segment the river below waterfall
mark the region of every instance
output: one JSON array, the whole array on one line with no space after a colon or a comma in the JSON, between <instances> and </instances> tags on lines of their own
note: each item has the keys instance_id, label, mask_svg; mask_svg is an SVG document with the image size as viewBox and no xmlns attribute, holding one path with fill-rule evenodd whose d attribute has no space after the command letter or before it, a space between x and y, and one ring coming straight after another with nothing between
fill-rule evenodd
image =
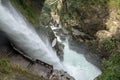
<instances>
[{"instance_id":1,"label":"river below waterfall","mask_svg":"<svg viewBox=\"0 0 120 80\"><path fill-rule=\"evenodd\" d=\"M72 45L73 49L70 48L71 46L70 44L72 43L69 39L69 37L67 36L65 37L64 35L65 39L66 40L61 40L60 36L58 35L57 35L57 30L58 32L60 28L61 30L61 27L57 27L51 26L52 30L53 30L55 35L56 35L57 39L60 43L64 44L64 57L63 64L65 68L63 69L66 71L77 80L94 80L97 76L101 74L101 72L99 68L97 68L97 67L86 60L85 55L84 53L86 52L84 48L82 47L84 46L80 46L78 49L80 50L76 51L74 48L76 48L76 45ZM60 33L58 33L58 34L62 34Z\"/></svg>"},{"instance_id":2,"label":"river below waterfall","mask_svg":"<svg viewBox=\"0 0 120 80\"><path fill-rule=\"evenodd\" d=\"M65 46L64 51L64 58L63 63L65 66L67 70L65 71L68 71L69 74L73 76L76 80L94 80L94 78L98 76L99 74L100 76L101 71L95 66L87 61L85 57L82 53L82 50L81 53L77 53L76 51L70 49L69 46L67 39L64 43Z\"/></svg>"}]
</instances>

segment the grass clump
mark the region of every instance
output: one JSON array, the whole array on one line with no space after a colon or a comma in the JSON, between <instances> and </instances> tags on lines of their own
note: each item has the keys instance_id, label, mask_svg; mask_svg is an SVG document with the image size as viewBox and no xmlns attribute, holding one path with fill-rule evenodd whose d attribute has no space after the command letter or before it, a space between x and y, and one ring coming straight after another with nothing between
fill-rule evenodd
<instances>
[{"instance_id":1,"label":"grass clump","mask_svg":"<svg viewBox=\"0 0 120 80\"><path fill-rule=\"evenodd\" d=\"M120 0L109 0L109 3L108 4L110 8L115 8L120 9Z\"/></svg>"},{"instance_id":2,"label":"grass clump","mask_svg":"<svg viewBox=\"0 0 120 80\"><path fill-rule=\"evenodd\" d=\"M0 72L3 73L7 74L11 72L11 68L10 70L11 66L10 61L9 60L1 59L0 62Z\"/></svg>"}]
</instances>

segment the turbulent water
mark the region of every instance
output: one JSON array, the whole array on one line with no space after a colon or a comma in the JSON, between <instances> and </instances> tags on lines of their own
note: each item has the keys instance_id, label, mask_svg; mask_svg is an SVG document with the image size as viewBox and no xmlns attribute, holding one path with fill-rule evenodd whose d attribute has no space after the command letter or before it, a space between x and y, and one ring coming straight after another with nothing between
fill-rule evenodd
<instances>
[{"instance_id":1,"label":"turbulent water","mask_svg":"<svg viewBox=\"0 0 120 80\"><path fill-rule=\"evenodd\" d=\"M56 57L56 53L52 50L52 47L45 44L38 35L28 22L26 21L22 15L13 8L9 1L10 0L0 0L0 30L4 31L9 37L13 43L23 51L29 55L31 57L35 59L38 59L50 64L54 66L55 69L62 69L62 66L57 56Z\"/></svg>"},{"instance_id":2,"label":"turbulent water","mask_svg":"<svg viewBox=\"0 0 120 80\"><path fill-rule=\"evenodd\" d=\"M63 64L64 64L66 68L68 73L73 76L76 80L94 80L94 78L98 76L99 74L100 76L101 71L96 67L90 63L85 59L84 55L76 52L70 49L69 46L68 41L67 41L65 42L64 43L65 47L64 52L64 59Z\"/></svg>"},{"instance_id":3,"label":"turbulent water","mask_svg":"<svg viewBox=\"0 0 120 80\"><path fill-rule=\"evenodd\" d=\"M9 1L10 0L0 0L0 30L1 30L6 33L12 42L23 51L30 56L35 59L37 59L41 60L45 62L53 65L55 69L63 69L63 66L62 65L60 61L56 55L57 54L53 51L52 46L49 45L49 42L45 43L44 43L40 37L32 27L24 18L20 13L13 8ZM65 68L64 69L66 71L71 75L77 80L92 80L96 77L101 73L101 71L93 65L87 61L83 55L84 54L79 54L69 48L69 45L67 39L66 41L62 43L65 45L64 54L64 61L62 62ZM59 41L61 42L60 38L57 36ZM46 41L46 38L45 39Z\"/></svg>"},{"instance_id":4,"label":"turbulent water","mask_svg":"<svg viewBox=\"0 0 120 80\"><path fill-rule=\"evenodd\" d=\"M83 54L84 52L83 51L79 51L80 53L77 52L71 49L70 49L68 41L69 41L69 38L66 37L66 40L64 41L63 42L57 34L56 36L59 42L63 43L65 47L64 50L64 57L63 64L65 68L63 69L66 71L77 80L94 80L97 76L101 74L101 72L97 67L92 64L88 62ZM55 27L54 26L50 27L54 30L56 29L60 29L60 27ZM54 32L55 34L57 33L55 32Z\"/></svg>"}]
</instances>

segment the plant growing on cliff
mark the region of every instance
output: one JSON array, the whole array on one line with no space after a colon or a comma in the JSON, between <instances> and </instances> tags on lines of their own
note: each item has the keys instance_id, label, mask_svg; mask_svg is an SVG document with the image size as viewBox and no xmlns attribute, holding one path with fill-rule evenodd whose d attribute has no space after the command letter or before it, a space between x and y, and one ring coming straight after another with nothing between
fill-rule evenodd
<instances>
[{"instance_id":1,"label":"plant growing on cliff","mask_svg":"<svg viewBox=\"0 0 120 80\"><path fill-rule=\"evenodd\" d=\"M101 42L101 47L107 51L111 51L112 50L116 47L115 40L112 38L106 38L108 39L103 39Z\"/></svg>"},{"instance_id":2,"label":"plant growing on cliff","mask_svg":"<svg viewBox=\"0 0 120 80\"><path fill-rule=\"evenodd\" d=\"M9 60L1 59L0 62L0 72L5 73L10 73L11 72L11 68L10 70L11 65Z\"/></svg>"},{"instance_id":3,"label":"plant growing on cliff","mask_svg":"<svg viewBox=\"0 0 120 80\"><path fill-rule=\"evenodd\" d=\"M101 76L98 77L97 80L119 80L120 78L120 53L114 53L110 55L109 60L104 60L102 64L103 64L104 70Z\"/></svg>"},{"instance_id":4,"label":"plant growing on cliff","mask_svg":"<svg viewBox=\"0 0 120 80\"><path fill-rule=\"evenodd\" d=\"M12 4L17 7L20 11L30 23L36 27L40 26L39 25L40 19L40 13L43 6L45 0L11 0Z\"/></svg>"}]
</instances>

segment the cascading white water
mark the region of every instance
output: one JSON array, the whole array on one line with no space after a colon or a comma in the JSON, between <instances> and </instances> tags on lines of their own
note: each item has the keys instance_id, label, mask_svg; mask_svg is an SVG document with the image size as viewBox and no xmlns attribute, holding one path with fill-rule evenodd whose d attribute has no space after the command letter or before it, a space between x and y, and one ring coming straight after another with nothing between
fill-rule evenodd
<instances>
[{"instance_id":1,"label":"cascading white water","mask_svg":"<svg viewBox=\"0 0 120 80\"><path fill-rule=\"evenodd\" d=\"M63 43L65 47L64 50L64 57L63 64L65 68L63 69L66 71L72 76L76 79L74 80L94 80L97 76L101 74L100 68L99 70L96 66L95 66L87 61L82 53L83 53L81 50L81 53L78 53L73 50L72 51L69 47L68 39L70 39L66 37L66 41L62 41L58 35L56 35L57 38L59 42ZM56 29L61 29L58 27L51 26L52 30L54 31ZM57 33L55 32L54 32L55 34Z\"/></svg>"},{"instance_id":2,"label":"cascading white water","mask_svg":"<svg viewBox=\"0 0 120 80\"><path fill-rule=\"evenodd\" d=\"M64 42L65 47L64 52L64 59L63 63L66 68L66 71L77 80L94 80L94 78L101 74L101 71L96 67L90 63L86 60L83 54L78 53L74 51L69 48L68 40L65 41L67 42Z\"/></svg>"},{"instance_id":3,"label":"cascading white water","mask_svg":"<svg viewBox=\"0 0 120 80\"><path fill-rule=\"evenodd\" d=\"M14 44L27 54L31 57L35 59L38 59L50 64L54 66L55 69L62 69L62 66L59 59L58 58L55 52L53 51L51 46L46 46L46 45L41 39L35 31L27 21L25 21L24 17L18 12L14 9L9 1L10 0L0 0L0 29L5 32L14 43Z\"/></svg>"}]
</instances>

